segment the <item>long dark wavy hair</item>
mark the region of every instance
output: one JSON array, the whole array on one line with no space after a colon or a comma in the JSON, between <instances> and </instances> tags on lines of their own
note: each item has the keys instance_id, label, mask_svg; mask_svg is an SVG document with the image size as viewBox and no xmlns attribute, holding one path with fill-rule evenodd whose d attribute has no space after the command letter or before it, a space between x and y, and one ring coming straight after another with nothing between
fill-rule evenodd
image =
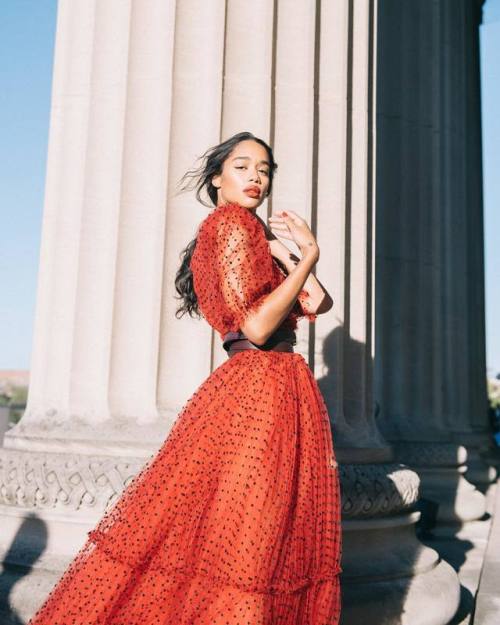
<instances>
[{"instance_id":1,"label":"long dark wavy hair","mask_svg":"<svg viewBox=\"0 0 500 625\"><path fill-rule=\"evenodd\" d=\"M248 132L240 132L221 143L208 149L200 158L203 162L198 168L187 171L181 179L180 184L186 178L191 178L194 182L181 188L182 191L196 187L196 199L205 206L213 208L204 202L201 196L201 192L204 188L215 208L217 205L217 188L212 185L212 178L222 173L223 163L230 155L237 144L245 140L253 140L259 143L266 149L270 163L269 176L269 184L267 196L271 193L273 176L278 166L274 159L271 147L263 140ZM193 279L190 267L191 258L196 245L197 236L180 252L181 264L176 274L175 280L176 298L182 300L175 314L176 318L180 318L187 312L192 317L201 317L195 292L193 286Z\"/></svg>"}]
</instances>

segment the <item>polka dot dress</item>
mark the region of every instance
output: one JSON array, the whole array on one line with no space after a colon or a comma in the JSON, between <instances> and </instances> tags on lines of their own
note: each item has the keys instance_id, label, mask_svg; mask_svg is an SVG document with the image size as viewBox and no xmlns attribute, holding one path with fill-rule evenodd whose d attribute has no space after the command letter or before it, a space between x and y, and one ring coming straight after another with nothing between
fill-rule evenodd
<instances>
[{"instance_id":1,"label":"polka dot dress","mask_svg":"<svg viewBox=\"0 0 500 625\"><path fill-rule=\"evenodd\" d=\"M245 350L226 360L200 385L182 409L160 450L150 459L88 535L87 540L28 625L338 625L340 617L341 595L339 582L341 549L340 487L327 408L310 368L299 353ZM191 264L194 286L203 316L222 336L229 331L237 331L246 313L255 308L286 276L273 260L262 225L249 210L235 203L217 206L201 224ZM302 307L307 294L304 290L282 326L295 329L299 317L315 318Z\"/></svg>"}]
</instances>

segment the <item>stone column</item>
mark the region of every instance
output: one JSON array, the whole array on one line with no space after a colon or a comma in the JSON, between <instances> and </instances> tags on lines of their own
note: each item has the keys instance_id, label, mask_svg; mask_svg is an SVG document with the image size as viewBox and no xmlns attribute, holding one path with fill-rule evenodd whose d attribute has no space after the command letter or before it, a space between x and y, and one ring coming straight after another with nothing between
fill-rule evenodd
<instances>
[{"instance_id":1,"label":"stone column","mask_svg":"<svg viewBox=\"0 0 500 625\"><path fill-rule=\"evenodd\" d=\"M161 289L165 223L165 197L170 107L171 60L173 41L173 5L154 0L143 4L116 1L104 2L61 2L59 9L47 181L30 390L26 414L5 439L5 448L29 451L128 454L147 456L163 431L156 405L156 382L161 306Z\"/></svg>"},{"instance_id":2,"label":"stone column","mask_svg":"<svg viewBox=\"0 0 500 625\"><path fill-rule=\"evenodd\" d=\"M269 142L274 148L272 132L272 121L274 102L274 22L275 16L272 2L261 2L257 5L251 2L226 2L226 20L224 47L224 58L220 67L224 69L224 76L222 92L215 95L221 100L223 114L220 121L221 140L239 132L249 131ZM228 359L227 352L223 349L221 339L217 332L212 331L212 370ZM269 200L265 200L257 212L265 221L270 208ZM276 178L273 182L273 194L275 188Z\"/></svg>"},{"instance_id":3,"label":"stone column","mask_svg":"<svg viewBox=\"0 0 500 625\"><path fill-rule=\"evenodd\" d=\"M200 204L194 197L194 191L179 193L179 183L184 173L201 164L196 160L207 148L220 142L222 107L221 92L223 85L225 14L223 2L200 2L196 0L184 0L175 4L175 47L173 51L173 75L168 90L172 103L168 121L170 128L169 144L164 147L174 156L169 163L169 184L166 193L166 214L164 276L162 288L163 302L161 314L160 355L158 379L158 406L166 426L170 428L186 400L215 367L213 337L215 333L205 321L191 319L187 314L179 319L174 316L179 303L174 286L175 275L180 265L180 251L196 236L198 226L208 214L211 209ZM196 344L196 350L188 348Z\"/></svg>"},{"instance_id":4,"label":"stone column","mask_svg":"<svg viewBox=\"0 0 500 625\"><path fill-rule=\"evenodd\" d=\"M451 434L468 401L459 399L461 393L468 393L471 386L468 357L460 347L460 320L468 301L457 275L464 276L459 264L464 255L463 241L453 235L456 230L464 227L455 190L464 173L456 165L467 148L455 138L463 136L463 123L457 109L467 94L457 88L457 78L463 70L463 58L454 45L456 34L464 27L454 4L423 2L418 4L384 5L380 21L386 63L380 62L379 133L377 207L377 296L379 309L376 389L380 412L379 423L384 434L394 445L398 459L409 464L420 474L423 497L439 503L438 520L446 524L479 519L485 512L485 498L465 477L467 452ZM401 40L389 37L397 21L401 26ZM463 204L462 215L470 209Z\"/></svg>"},{"instance_id":5,"label":"stone column","mask_svg":"<svg viewBox=\"0 0 500 625\"><path fill-rule=\"evenodd\" d=\"M395 59L387 57L383 38L392 38L398 46L402 26L395 16L388 26L386 10L378 20L377 11L384 10L384 3L358 0L354 2L324 3L316 22L319 28L319 68L317 116L318 157L315 220L321 251L318 272L331 292L334 303L333 310L319 318L312 329L314 350L311 362L331 414L335 449L340 465L343 525L343 623L420 623L422 599L425 595L427 622L446 624L452 617L459 603L459 583L454 570L435 551L420 544L415 537L415 524L421 514L416 509L419 492L419 476L408 467L395 459L393 449L378 427L373 384L375 349L375 219L379 207L376 203L375 186L380 165L376 157L377 73L381 71L383 76ZM391 352L400 365L408 366L408 354L400 344L394 344ZM386 219L381 227L392 230L395 222ZM398 180L396 172L392 179L394 189Z\"/></svg>"},{"instance_id":6,"label":"stone column","mask_svg":"<svg viewBox=\"0 0 500 625\"><path fill-rule=\"evenodd\" d=\"M274 70L275 74L274 105L272 120L272 141L280 165L273 186L272 211L277 211L290 209L302 216L309 224L313 224L316 211L316 192L315 169L317 165L317 103L314 90L318 80L318 65L316 41L318 15L316 4L302 0L293 3L293 11L290 3L278 3L275 29L276 41ZM311 327L308 321L300 321L297 333L297 345L295 350L308 359L311 345L310 338ZM300 255L297 247L293 251Z\"/></svg>"},{"instance_id":7,"label":"stone column","mask_svg":"<svg viewBox=\"0 0 500 625\"><path fill-rule=\"evenodd\" d=\"M479 36L482 2L463 2L450 15L450 38L456 55L463 60L462 71L456 75L453 92L449 94L454 103L453 114L455 132L452 136L453 167L449 189L455 214L449 222L447 243L450 262L448 281L455 299L450 298L450 334L448 362L454 363L449 373L454 377L456 409L449 423L454 440L463 444L467 450L467 479L483 490L496 478L497 470L482 458L497 464L500 457L495 451L489 422L486 380L484 278L484 258L481 125Z\"/></svg>"},{"instance_id":8,"label":"stone column","mask_svg":"<svg viewBox=\"0 0 500 625\"><path fill-rule=\"evenodd\" d=\"M204 82L187 74L196 63L181 56L184 41L191 40L197 66L204 32L206 48L221 66L224 13L219 2L219 12L207 8L204 21L191 19L192 15L200 16L199 3L188 4L162 0L60 0L58 7L46 187L30 385L27 409L18 425L7 433L0 455L0 549L4 562L3 587L12 583L11 603L23 611L35 605L84 541L86 533L162 443L172 423L164 418L165 371L184 356L185 396L172 395L172 406L179 406L210 371L210 330L193 320L187 322L207 347L185 355L165 329L172 309L173 291L172 276L179 263L180 244L172 240L172 227L184 245L195 235L194 226L204 216L194 201L169 204L165 210L170 175L178 177L177 165L169 167L171 145L180 168L186 166L208 141L219 142L220 109L213 94L214 106L209 110L206 95L214 89L207 71ZM177 39L175 64L178 104L184 105L182 90L188 84L187 99L193 102L189 124L172 105L174 33ZM204 109L210 122L211 134L193 134L192 120ZM30 564L21 580L14 565ZM199 141L196 147L184 139L193 136ZM210 54L201 55L211 68Z\"/></svg>"}]
</instances>

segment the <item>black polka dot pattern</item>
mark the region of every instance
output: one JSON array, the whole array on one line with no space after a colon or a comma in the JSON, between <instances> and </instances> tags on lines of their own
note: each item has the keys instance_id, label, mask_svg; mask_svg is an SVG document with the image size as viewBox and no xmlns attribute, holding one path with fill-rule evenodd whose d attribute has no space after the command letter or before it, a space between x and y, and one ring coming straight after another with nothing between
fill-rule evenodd
<instances>
[{"instance_id":1,"label":"black polka dot pattern","mask_svg":"<svg viewBox=\"0 0 500 625\"><path fill-rule=\"evenodd\" d=\"M88 535L87 540L28 625L337 625L340 618L341 505L339 481L328 414L321 392L304 358L299 353L245 350L226 360L202 383L185 404L159 451L149 460ZM255 218L238 205L214 211L207 219L220 234L227 216L234 217L236 239L220 238L216 246L228 260L229 266L214 257L194 262L195 284L204 284L204 270L227 272L226 293L205 294L200 303L205 317L223 332L235 326L245 313L273 285L277 275L268 259L263 263L240 255L239 240L247 253L260 244ZM259 272L262 268L265 274L247 290L241 270ZM304 312L297 307L288 321L291 327Z\"/></svg>"}]
</instances>

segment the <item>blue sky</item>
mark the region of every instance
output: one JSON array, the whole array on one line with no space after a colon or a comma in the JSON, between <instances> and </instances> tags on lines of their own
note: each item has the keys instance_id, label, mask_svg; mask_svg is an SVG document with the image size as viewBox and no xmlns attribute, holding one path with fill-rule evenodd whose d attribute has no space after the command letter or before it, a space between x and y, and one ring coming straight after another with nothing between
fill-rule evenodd
<instances>
[{"instance_id":1,"label":"blue sky","mask_svg":"<svg viewBox=\"0 0 500 625\"><path fill-rule=\"evenodd\" d=\"M0 116L1 124L0 159L0 198L2 233L0 258L0 369L29 369L30 365L44 191L57 0L0 0ZM500 45L500 0L486 0L483 11L483 23L480 29L482 63L483 157L485 207L485 228L487 363L490 373L500 372L500 174Z\"/></svg>"},{"instance_id":2,"label":"blue sky","mask_svg":"<svg viewBox=\"0 0 500 625\"><path fill-rule=\"evenodd\" d=\"M29 369L30 365L44 192L56 14L57 0L0 0L0 179L1 242L0 251L0 369Z\"/></svg>"}]
</instances>

